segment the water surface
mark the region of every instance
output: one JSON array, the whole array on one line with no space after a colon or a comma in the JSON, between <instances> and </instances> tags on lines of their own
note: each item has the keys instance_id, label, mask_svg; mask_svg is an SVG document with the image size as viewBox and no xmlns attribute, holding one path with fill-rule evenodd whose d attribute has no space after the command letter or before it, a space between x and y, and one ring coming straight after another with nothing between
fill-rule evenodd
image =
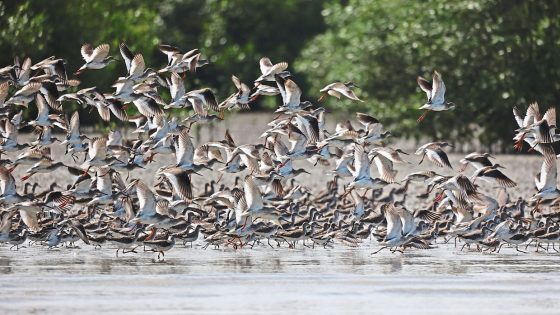
<instances>
[{"instance_id":1,"label":"water surface","mask_svg":"<svg viewBox=\"0 0 560 315\"><path fill-rule=\"evenodd\" d=\"M530 249L527 255L505 247L499 254L460 251L451 244L438 244L438 248L431 250L412 250L403 254L383 251L373 256L369 255L378 245L367 244L359 248L347 248L340 245L332 249L302 247L292 250L286 248L274 249L265 246L242 250L187 248L177 247L168 252L163 262L158 262L154 253L141 251L116 258L114 250L107 248L97 250L87 247L80 249L49 249L38 247L24 248L16 253L0 246L0 309L4 314L19 313L79 313L98 314L102 312L148 313L155 311L166 313L272 313L373 313L384 312L443 314L478 313L491 314L534 314L539 313L558 314L560 287L560 258L557 254L537 253Z\"/></svg>"}]
</instances>

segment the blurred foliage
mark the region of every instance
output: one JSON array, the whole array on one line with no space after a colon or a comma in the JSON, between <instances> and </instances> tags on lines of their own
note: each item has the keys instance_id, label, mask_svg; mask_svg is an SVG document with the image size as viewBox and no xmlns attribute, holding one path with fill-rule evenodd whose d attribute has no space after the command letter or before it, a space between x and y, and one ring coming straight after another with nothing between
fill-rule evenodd
<instances>
[{"instance_id":1,"label":"blurred foliage","mask_svg":"<svg viewBox=\"0 0 560 315\"><path fill-rule=\"evenodd\" d=\"M234 74L251 87L253 80L260 75L258 60L266 55L274 62L286 61L291 64L299 55L306 42L324 30L324 24L321 12L323 5L321 1L299 0L270 0L266 1L244 0L233 1L229 0L185 1L174 0L161 4L161 16L164 25L160 34L162 41L186 49L199 48L205 57L210 59L211 65L198 72L195 79L210 83L222 98L235 90L230 76Z\"/></svg>"},{"instance_id":2,"label":"blurred foliage","mask_svg":"<svg viewBox=\"0 0 560 315\"><path fill-rule=\"evenodd\" d=\"M529 102L538 101L542 107L556 104L560 95L560 58L556 58L560 39L560 1L544 1L475 0L469 1L339 0L318 1L304 0L277 0L137 1L131 0L75 1L55 0L44 1L22 0L0 2L0 65L10 64L15 55L31 57L34 63L52 55L67 59L68 74L73 73L82 63L79 47L86 42L96 45L106 42L111 45L111 54L120 58L117 45L124 40L133 51L142 53L149 67L160 68L166 63L165 55L156 50L158 42L174 45L186 51L197 47L212 64L199 70L196 75L187 74L187 89L206 86L215 90L221 100L234 90L230 77L235 74L248 84L259 75L258 59L266 55L274 62L287 61L307 99L312 100L318 98L318 90L330 82L354 80L362 89L355 92L367 102L362 104L328 98L326 106L343 111L365 110L387 123L394 123L393 133L415 137L426 136L463 142L473 138L497 149L508 148L514 127L510 109L515 104L524 109ZM419 75L429 79L434 68L441 72L447 87L446 98L458 105L450 112L430 113L422 124L417 125L415 119L422 113L418 109L425 101L425 96L417 86L415 78ZM125 74L124 62L117 62L102 70L86 72L79 77L83 87L97 86L107 93L116 78ZM268 97L269 105L277 103L277 99Z\"/></svg>"},{"instance_id":3,"label":"blurred foliage","mask_svg":"<svg viewBox=\"0 0 560 315\"><path fill-rule=\"evenodd\" d=\"M25 0L0 2L0 48L2 52L0 59L2 65L10 64L15 56L24 57L29 56L34 63L53 55L67 60L67 71L70 77L83 63L79 48L85 43L90 43L95 46L105 42L111 45L111 54L120 58L118 45L123 40L134 50L142 51L147 60L151 60L156 52L156 44L158 43L157 30L161 23L156 2L150 1L141 2L132 0L95 1L77 0L73 1L59 0L39 1ZM97 86L103 89L108 89L117 77L127 73L123 62L113 64L101 71L85 71L79 78L85 86Z\"/></svg>"},{"instance_id":4,"label":"blurred foliage","mask_svg":"<svg viewBox=\"0 0 560 315\"><path fill-rule=\"evenodd\" d=\"M327 82L338 80L353 80L364 89L357 92L367 101L363 104L329 100L328 104L334 107L368 111L384 121L395 122L400 134L418 137L422 135L461 142L476 138L483 144L498 150L508 149L515 126L511 111L514 104L526 109L528 102L539 101L542 107L556 104L560 98L560 60L557 56L560 39L560 1L525 1L491 0L453 1L350 0L330 2L322 11L328 30L308 43L296 65L297 70L305 73L309 83L315 91ZM458 105L453 111L428 114L424 122L417 126L415 120L422 112L416 109L426 101L424 93L418 88L415 79L418 74L431 80L431 72L435 69L442 73L447 89L446 98Z\"/></svg>"}]
</instances>

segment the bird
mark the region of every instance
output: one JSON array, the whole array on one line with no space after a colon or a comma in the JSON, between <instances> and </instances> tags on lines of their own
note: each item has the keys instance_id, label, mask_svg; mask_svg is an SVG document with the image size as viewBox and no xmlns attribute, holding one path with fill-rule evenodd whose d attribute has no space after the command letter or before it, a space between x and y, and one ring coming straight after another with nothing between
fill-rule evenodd
<instances>
[{"instance_id":1,"label":"bird","mask_svg":"<svg viewBox=\"0 0 560 315\"><path fill-rule=\"evenodd\" d=\"M495 163L501 157L480 151L467 154L460 162L462 169L454 169L445 151L451 143L429 139L414 152L421 158L418 164L389 138L400 117L392 117L392 125L374 108L344 116L331 115L327 109L304 100L298 75L290 73L286 61L275 64L263 56L253 87L249 87L250 77L227 74L234 84L221 103L217 101L228 87L200 85L203 78L197 70L209 63L197 47L187 51L164 43L156 46L167 58L166 64L149 68L142 52L132 50L122 41L119 47L124 66L108 92L103 81L96 85L94 70L88 80L77 80L66 72L66 59L55 55L34 64L27 56L0 69L0 241L19 250L27 240L34 246L25 250L33 255L36 247L57 248L56 254L76 245L102 250L112 246L116 253L135 253L138 245L158 252L157 261L162 261L167 251L176 251L175 242L190 243L190 247L243 248L296 247L298 242L306 247L377 247L375 253L388 247L392 254L435 248L453 251L450 239L479 251L497 252L506 244L519 253L521 244L547 250L542 244L554 247L560 238L559 228L560 192L557 186L556 143L560 138L556 125L556 109L550 106L542 115L537 103L530 103L524 113L514 106L512 114L518 126L513 139L515 149L521 150L526 142L536 155L535 177L525 177L518 169L531 170L533 157L520 157L513 171ZM425 110L446 110L454 106L444 99L445 85L436 70L431 83L418 77L418 83L428 96ZM85 62L78 72L103 68L113 61L107 43L94 48L88 44L81 48ZM227 111L250 109L258 96L281 102L275 111L248 119L234 114L226 116ZM354 93L354 82L334 82L321 89L321 101L329 95L361 101ZM514 187L526 188L528 183L536 188L536 193L517 189L519 199L510 199ZM434 134L447 134L447 126L437 125ZM126 108L132 103L138 113L129 117ZM224 136L217 135L219 128L226 128ZM61 142L55 136L65 134ZM465 173L472 166L473 175ZM484 181L496 187L485 187Z\"/></svg>"},{"instance_id":2,"label":"bird","mask_svg":"<svg viewBox=\"0 0 560 315\"><path fill-rule=\"evenodd\" d=\"M262 57L259 62L260 68L262 75L254 81L256 82L267 81L273 81L275 80L274 76L287 69L289 64L286 62L280 62L274 65L268 57Z\"/></svg>"},{"instance_id":3,"label":"bird","mask_svg":"<svg viewBox=\"0 0 560 315\"><path fill-rule=\"evenodd\" d=\"M441 75L438 71L434 71L432 77L432 81L431 83L427 80L419 76L417 78L417 82L421 89L426 93L428 100L429 101L419 108L426 110L417 120L418 123L422 122L425 118L429 111L443 111L451 109L455 107L455 104L451 102L447 102L445 99L445 94L446 88Z\"/></svg>"},{"instance_id":4,"label":"bird","mask_svg":"<svg viewBox=\"0 0 560 315\"><path fill-rule=\"evenodd\" d=\"M76 74L80 74L87 69L101 69L106 67L107 65L116 60L113 56L109 56L110 48L109 44L102 44L94 48L91 44L87 43L81 46L81 55L85 62L86 63L77 70Z\"/></svg>"},{"instance_id":5,"label":"bird","mask_svg":"<svg viewBox=\"0 0 560 315\"><path fill-rule=\"evenodd\" d=\"M340 82L335 82L330 84L326 86L320 90L322 96L317 100L320 102L324 101L327 95L333 96L340 100L341 96L344 96L349 99L361 102L365 102L358 98L355 94L352 89L359 88L353 81L349 81L344 83Z\"/></svg>"},{"instance_id":6,"label":"bird","mask_svg":"<svg viewBox=\"0 0 560 315\"><path fill-rule=\"evenodd\" d=\"M432 142L423 145L416 150L415 155L422 155L422 160L418 163L421 164L425 157L427 157L429 161L439 167L447 167L452 168L451 164L447 155L443 150L443 148L448 147L455 147L447 142Z\"/></svg>"}]
</instances>

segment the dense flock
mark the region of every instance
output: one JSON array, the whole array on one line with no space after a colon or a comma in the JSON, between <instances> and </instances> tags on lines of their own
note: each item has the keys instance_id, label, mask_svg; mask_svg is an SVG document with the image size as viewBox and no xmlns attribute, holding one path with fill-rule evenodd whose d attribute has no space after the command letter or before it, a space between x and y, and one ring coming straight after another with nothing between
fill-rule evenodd
<instances>
[{"instance_id":1,"label":"dense flock","mask_svg":"<svg viewBox=\"0 0 560 315\"><path fill-rule=\"evenodd\" d=\"M413 155L388 145L387 139L390 135L379 120L369 114L357 113L350 120L337 123L334 131L326 128L327 111L319 104L327 97L345 98L362 103L355 82L334 82L317 92L318 101L302 100L302 93L285 62L274 63L264 56L260 61L260 72L250 86L232 74L236 92L219 102L212 89L205 87L187 91L184 81L187 76L195 76L198 68L210 66L197 49L186 52L170 45L158 45L159 50L168 57L168 63L160 69L148 68L141 54L133 52L122 42L119 59L112 57L109 45L82 45L81 53L85 63L69 78L64 60L53 56L34 64L28 57L0 69L0 149L4 159L0 161L0 242L14 251L26 246L61 247L80 246L114 250L117 256L143 249L156 251L160 260L171 248L197 246L217 248L360 246L364 242L373 242L394 252L412 249L430 249L444 242L454 242L457 248L499 253L504 245L520 252L532 249L548 251L560 241L556 157L553 145L558 139L554 107L541 114L538 104L531 104L526 111L512 110L520 128L515 131L514 145L520 151L525 147L542 155L543 165L533 181L538 193L514 200L509 200L508 189L516 185L489 153L467 154L457 166L450 163L446 151L452 144L442 141L423 144ZM238 143L228 131L220 141L194 143L191 134L193 127L203 124L220 124L230 111L250 111L252 103L265 96L278 100L277 115L256 143ZM455 105L445 100L445 87L441 74L434 70L431 82L419 76L416 81L428 97L417 125L422 128L427 113L452 109ZM85 71L100 71L111 62L125 63L126 73L115 80L113 92L80 86L79 75ZM120 127L100 136L87 135L81 131L79 107L106 122L117 121ZM323 190L311 190L297 178L312 168L324 169ZM138 179L134 174L163 155L173 156L175 163L160 166L151 179ZM63 172L69 183L55 185L33 182L35 173ZM202 183L210 172L219 174L219 180L206 182L203 189L192 189L193 177ZM405 163L418 164L416 173L399 174L397 170ZM410 182L425 186L425 194L411 195L408 190ZM36 134L36 141L23 141L19 131ZM51 155L53 146L63 146L66 157ZM22 178L14 178L13 171L17 168L26 170ZM36 112L36 119L22 119L27 111ZM138 115L130 116L126 109L133 105ZM63 132L66 136L59 141L52 131ZM414 197L413 208L404 203ZM125 133L125 125L135 131ZM443 168L452 176L441 175ZM232 185L224 184L226 177Z\"/></svg>"}]
</instances>

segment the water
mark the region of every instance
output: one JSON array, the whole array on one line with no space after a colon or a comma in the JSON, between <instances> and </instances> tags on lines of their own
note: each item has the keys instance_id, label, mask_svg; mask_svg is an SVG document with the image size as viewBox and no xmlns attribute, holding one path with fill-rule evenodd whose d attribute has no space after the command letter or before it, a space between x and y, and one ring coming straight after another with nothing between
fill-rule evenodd
<instances>
[{"instance_id":1,"label":"water","mask_svg":"<svg viewBox=\"0 0 560 315\"><path fill-rule=\"evenodd\" d=\"M115 258L115 251L108 248L97 250L87 247L80 249L48 249L40 247L23 248L18 252L10 251L6 246L0 247L0 311L5 314L22 313L75 313L99 314L103 312L148 313L155 311L159 313L269 313L392 313L457 314L474 312L488 314L558 314L560 289L558 255L536 252L530 248L528 254L518 253L513 249L505 248L498 254L461 251L450 244L439 244L434 250L411 250L403 254L383 251L373 256L369 255L378 245L368 243L359 248L348 248L340 245L332 249L302 247L292 250L286 248L274 249L264 246L253 249L229 250L201 249L200 245L190 248L179 246L168 252L163 262L157 262L155 253L140 251Z\"/></svg>"}]
</instances>

